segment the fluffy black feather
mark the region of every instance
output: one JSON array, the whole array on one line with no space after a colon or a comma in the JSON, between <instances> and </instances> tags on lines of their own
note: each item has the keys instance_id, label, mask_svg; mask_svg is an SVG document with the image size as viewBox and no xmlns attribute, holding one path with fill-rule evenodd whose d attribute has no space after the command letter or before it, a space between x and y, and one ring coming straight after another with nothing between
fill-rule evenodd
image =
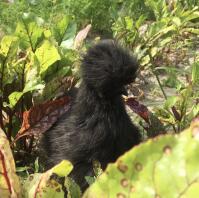
<instances>
[{"instance_id":1,"label":"fluffy black feather","mask_svg":"<svg viewBox=\"0 0 199 198\"><path fill-rule=\"evenodd\" d=\"M42 141L42 145L45 151L47 158L46 165L49 168L64 159L70 160L74 165L74 169L70 175L84 190L87 185L84 176L93 175L92 163L95 159L99 161L104 169L108 163L114 161L125 152L141 141L140 135L138 129L134 126L126 112L124 103L121 95L125 91L124 86L130 83L134 80L138 66L136 59L132 57L129 53L113 41L105 40L90 48L82 60L81 71L82 81L71 109L70 115L65 115L48 131L44 135Z\"/></svg>"}]
</instances>

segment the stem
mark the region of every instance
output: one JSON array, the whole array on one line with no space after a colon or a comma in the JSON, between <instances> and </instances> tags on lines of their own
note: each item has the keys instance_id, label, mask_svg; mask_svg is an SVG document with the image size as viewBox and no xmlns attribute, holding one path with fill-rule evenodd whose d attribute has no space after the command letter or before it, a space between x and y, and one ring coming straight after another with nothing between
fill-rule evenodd
<instances>
[{"instance_id":1,"label":"stem","mask_svg":"<svg viewBox=\"0 0 199 198\"><path fill-rule=\"evenodd\" d=\"M12 120L13 114L11 111L9 114L9 121L7 134L8 140L11 142L12 131L13 127Z\"/></svg>"},{"instance_id":2,"label":"stem","mask_svg":"<svg viewBox=\"0 0 199 198\"><path fill-rule=\"evenodd\" d=\"M24 79L25 73L25 69L26 61L24 61L23 69L22 72L22 76L21 87L21 91L23 91L25 83L25 77ZM24 105L24 98L22 95L21 106L21 112L23 115Z\"/></svg>"},{"instance_id":3,"label":"stem","mask_svg":"<svg viewBox=\"0 0 199 198\"><path fill-rule=\"evenodd\" d=\"M155 76L159 86L165 99L167 99L167 96L163 88L158 75L153 71L152 71Z\"/></svg>"},{"instance_id":4,"label":"stem","mask_svg":"<svg viewBox=\"0 0 199 198\"><path fill-rule=\"evenodd\" d=\"M3 100L1 96L0 98L0 128L4 129L3 120L3 112L2 114Z\"/></svg>"},{"instance_id":5,"label":"stem","mask_svg":"<svg viewBox=\"0 0 199 198\"><path fill-rule=\"evenodd\" d=\"M150 61L152 65L152 72L155 76L159 86L165 99L167 99L167 97L162 85L160 81L159 77L154 70L155 66L154 68L154 63L153 58L150 51L148 49L149 54L148 52L150 60Z\"/></svg>"},{"instance_id":6,"label":"stem","mask_svg":"<svg viewBox=\"0 0 199 198\"><path fill-rule=\"evenodd\" d=\"M166 100L167 100L167 96L160 81L159 77L154 70L155 66L152 55L151 54L150 50L149 48L148 52L151 64L152 64L152 72L155 76L159 86L165 99ZM174 124L172 124L172 127L175 133L177 133L177 131Z\"/></svg>"},{"instance_id":7,"label":"stem","mask_svg":"<svg viewBox=\"0 0 199 198\"><path fill-rule=\"evenodd\" d=\"M10 52L10 47L7 54L7 55L4 59L2 63L2 70L0 76L1 74L0 83L0 91L2 92L2 96L0 96L0 126L4 131L3 118L3 111L2 113L3 105L3 82L4 78L3 80L4 74L5 66L8 56L8 55Z\"/></svg>"}]
</instances>

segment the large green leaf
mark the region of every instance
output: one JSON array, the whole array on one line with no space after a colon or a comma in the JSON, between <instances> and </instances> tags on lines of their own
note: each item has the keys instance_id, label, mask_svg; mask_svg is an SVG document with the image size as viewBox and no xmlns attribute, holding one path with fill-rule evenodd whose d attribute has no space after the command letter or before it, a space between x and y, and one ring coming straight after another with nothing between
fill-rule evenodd
<instances>
[{"instance_id":1,"label":"large green leaf","mask_svg":"<svg viewBox=\"0 0 199 198\"><path fill-rule=\"evenodd\" d=\"M61 43L60 42L61 46L62 47L66 49L70 49L73 48L75 36L76 36L77 28L77 24L74 22L70 22L70 24L69 24L64 36Z\"/></svg>"},{"instance_id":2,"label":"large green leaf","mask_svg":"<svg viewBox=\"0 0 199 198\"><path fill-rule=\"evenodd\" d=\"M85 198L89 198L93 197L98 198L130 197L135 198L152 198L156 197L167 198L176 198L180 197L187 198L198 198L199 192L199 159L198 155L199 151L199 119L194 121L190 127L179 135L168 135L160 136L154 139L149 140L141 145L137 146L118 159L115 164L110 164L106 170L90 188L86 192L83 197Z\"/></svg>"},{"instance_id":3,"label":"large green leaf","mask_svg":"<svg viewBox=\"0 0 199 198\"><path fill-rule=\"evenodd\" d=\"M57 49L56 48L50 41L46 40L45 40L42 45L38 48L37 49L35 53L35 54L37 57L40 63L40 74L41 74L46 71L49 67L50 66L58 60L62 59L61 58L59 54Z\"/></svg>"},{"instance_id":4,"label":"large green leaf","mask_svg":"<svg viewBox=\"0 0 199 198\"><path fill-rule=\"evenodd\" d=\"M7 84L11 83L14 79L15 75L15 73L12 66L14 61L15 60L18 48L18 38L14 36L4 36L1 41L0 46L0 74L2 83L2 87L3 87Z\"/></svg>"},{"instance_id":5,"label":"large green leaf","mask_svg":"<svg viewBox=\"0 0 199 198\"><path fill-rule=\"evenodd\" d=\"M15 69L15 71L18 71L18 79L22 81L23 81L23 85L22 90L18 91L15 91L10 94L8 98L9 100L9 104L10 108L13 108L24 94L35 90L40 90L44 88L44 84L41 79L39 73L39 66L40 66L37 58L34 53L30 52L29 53L29 54L25 60L23 60L23 64L18 64L14 65Z\"/></svg>"},{"instance_id":6,"label":"large green leaf","mask_svg":"<svg viewBox=\"0 0 199 198\"><path fill-rule=\"evenodd\" d=\"M64 16L54 27L52 30L53 34L55 38L59 45L60 43L61 45L61 43L64 39L66 36L67 31L70 20L70 17L68 16Z\"/></svg>"},{"instance_id":7,"label":"large green leaf","mask_svg":"<svg viewBox=\"0 0 199 198\"><path fill-rule=\"evenodd\" d=\"M25 13L22 18L20 22L18 22L15 33L20 39L22 46L22 47L26 49L26 48L31 47L32 51L35 51L37 46L43 35L43 30L38 23L34 15Z\"/></svg>"}]
</instances>

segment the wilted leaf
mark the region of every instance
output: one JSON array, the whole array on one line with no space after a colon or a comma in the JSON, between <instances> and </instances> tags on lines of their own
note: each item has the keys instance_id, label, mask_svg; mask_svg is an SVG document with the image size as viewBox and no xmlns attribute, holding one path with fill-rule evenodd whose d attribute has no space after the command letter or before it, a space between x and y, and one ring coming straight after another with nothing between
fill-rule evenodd
<instances>
[{"instance_id":1,"label":"wilted leaf","mask_svg":"<svg viewBox=\"0 0 199 198\"><path fill-rule=\"evenodd\" d=\"M23 121L22 126L17 135L15 139L15 141L24 136L38 135L44 132L50 128L57 120L60 116L67 112L70 107L69 103L69 99L67 96L60 99L58 99L54 101L49 101L42 104L37 105L33 107L28 111L23 112Z\"/></svg>"},{"instance_id":2,"label":"wilted leaf","mask_svg":"<svg viewBox=\"0 0 199 198\"><path fill-rule=\"evenodd\" d=\"M19 179L17 175L16 174L15 164L14 161L10 147L9 143L3 131L0 128L0 197L3 198L21 198L21 189Z\"/></svg>"},{"instance_id":3,"label":"wilted leaf","mask_svg":"<svg viewBox=\"0 0 199 198\"><path fill-rule=\"evenodd\" d=\"M131 97L125 99L127 100L125 101L128 106L136 113L142 118L149 124L150 124L149 117L149 111L147 107L142 104L141 104L135 99Z\"/></svg>"},{"instance_id":4,"label":"wilted leaf","mask_svg":"<svg viewBox=\"0 0 199 198\"><path fill-rule=\"evenodd\" d=\"M62 185L57 182L56 180L51 177L54 174L61 173L61 177L62 175L66 176L69 174L73 167L71 163L69 161L63 160L62 162L46 172L42 174L38 174L38 173L31 175L29 177L25 182L25 183L23 186L23 193L24 197L29 198L49 198L60 197L64 197L64 192L62 188Z\"/></svg>"},{"instance_id":5,"label":"wilted leaf","mask_svg":"<svg viewBox=\"0 0 199 198\"><path fill-rule=\"evenodd\" d=\"M77 49L80 47L87 36L91 28L91 24L90 24L85 27L85 28L78 32L77 36L75 38L74 44L74 48Z\"/></svg>"},{"instance_id":6,"label":"wilted leaf","mask_svg":"<svg viewBox=\"0 0 199 198\"><path fill-rule=\"evenodd\" d=\"M175 106L174 106L171 108L173 113L176 120L181 121L182 116L180 114L177 110Z\"/></svg>"},{"instance_id":7,"label":"wilted leaf","mask_svg":"<svg viewBox=\"0 0 199 198\"><path fill-rule=\"evenodd\" d=\"M152 198L156 197L167 198L176 198L180 197L187 198L197 198L199 193L199 167L198 169L199 160L198 156L199 150L199 117L191 124L190 128L178 135L173 135L169 134L155 138L135 147L126 153L117 160L116 163L109 165L106 170L90 188L86 192L83 197L86 198L97 197L110 198L115 197Z\"/></svg>"},{"instance_id":8,"label":"wilted leaf","mask_svg":"<svg viewBox=\"0 0 199 198\"><path fill-rule=\"evenodd\" d=\"M151 111L149 111L147 107L140 103L134 98L130 97L126 98L125 99L126 104L130 107L131 111L132 110L143 119L144 119L147 124L147 126L143 126L143 127L147 132L147 136L150 137L154 137L160 134L164 134L165 132L164 126L158 118L158 117L154 115Z\"/></svg>"}]
</instances>

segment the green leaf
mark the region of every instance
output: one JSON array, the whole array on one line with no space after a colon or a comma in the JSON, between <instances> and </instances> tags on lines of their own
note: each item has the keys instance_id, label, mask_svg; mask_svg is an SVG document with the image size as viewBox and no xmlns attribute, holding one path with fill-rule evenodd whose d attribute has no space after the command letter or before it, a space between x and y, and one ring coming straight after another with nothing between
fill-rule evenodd
<instances>
[{"instance_id":1,"label":"green leaf","mask_svg":"<svg viewBox=\"0 0 199 198\"><path fill-rule=\"evenodd\" d=\"M46 40L45 40L41 46L42 47L37 48L37 49L35 53L35 54L37 57L39 61L41 66L40 70L40 74L44 73L49 67L50 66L58 60L62 59L61 58L59 54L57 49L56 48L50 41Z\"/></svg>"},{"instance_id":2,"label":"green leaf","mask_svg":"<svg viewBox=\"0 0 199 198\"><path fill-rule=\"evenodd\" d=\"M96 179L94 178L96 177L86 176L85 179L88 184L89 184L89 186L94 183Z\"/></svg>"},{"instance_id":3,"label":"green leaf","mask_svg":"<svg viewBox=\"0 0 199 198\"><path fill-rule=\"evenodd\" d=\"M37 22L37 21L33 15L29 14L28 15L27 17L23 17L21 21L19 22L18 22L15 33L20 39L22 46L22 47L26 49L26 48L31 47L32 51L34 52L37 46L43 35L43 30L39 25Z\"/></svg>"},{"instance_id":4,"label":"green leaf","mask_svg":"<svg viewBox=\"0 0 199 198\"><path fill-rule=\"evenodd\" d=\"M183 13L183 18L184 22L187 22L192 20L195 19L199 18L199 11L194 11L190 10L192 11L189 10ZM199 8L194 7L197 9Z\"/></svg>"},{"instance_id":5,"label":"green leaf","mask_svg":"<svg viewBox=\"0 0 199 198\"><path fill-rule=\"evenodd\" d=\"M148 37L150 38L150 42L152 46L153 46L156 41L163 36L164 36L169 33L177 31L176 30L176 29L174 25L167 26L166 24L162 23L157 23L157 24L151 27L149 33Z\"/></svg>"},{"instance_id":6,"label":"green leaf","mask_svg":"<svg viewBox=\"0 0 199 198\"><path fill-rule=\"evenodd\" d=\"M30 81L27 83L26 84L24 88L23 93L26 93L30 91L39 90L43 89L45 86L44 84L38 84L38 80L36 78L34 81Z\"/></svg>"},{"instance_id":7,"label":"green leaf","mask_svg":"<svg viewBox=\"0 0 199 198\"><path fill-rule=\"evenodd\" d=\"M182 22L181 24L181 21L179 17L173 17L172 20L176 26L179 26L177 27L181 26Z\"/></svg>"},{"instance_id":8,"label":"green leaf","mask_svg":"<svg viewBox=\"0 0 199 198\"><path fill-rule=\"evenodd\" d=\"M5 57L6 57L12 54L15 54L17 50L18 44L18 38L14 36L4 36L1 41L0 46L0 54L4 56Z\"/></svg>"},{"instance_id":9,"label":"green leaf","mask_svg":"<svg viewBox=\"0 0 199 198\"><path fill-rule=\"evenodd\" d=\"M16 167L16 172L19 172L17 173L27 171L31 168L27 166L22 166L24 167Z\"/></svg>"},{"instance_id":10,"label":"green leaf","mask_svg":"<svg viewBox=\"0 0 199 198\"><path fill-rule=\"evenodd\" d=\"M169 198L175 198L179 197L190 198L196 198L199 193L199 170L198 166L199 162L198 154L199 150L199 120L195 120L191 125L190 128L178 135L169 134L160 136L157 138L148 140L148 141L137 146L132 149L119 158L114 164L109 164L106 170L86 192L82 198L89 198L93 197L98 198L126 197L141 198L150 198L154 197Z\"/></svg>"},{"instance_id":11,"label":"green leaf","mask_svg":"<svg viewBox=\"0 0 199 198\"><path fill-rule=\"evenodd\" d=\"M78 198L82 197L82 194L80 188L71 178L67 177L66 176L65 182L64 184L67 190L67 198Z\"/></svg>"},{"instance_id":12,"label":"green leaf","mask_svg":"<svg viewBox=\"0 0 199 198\"><path fill-rule=\"evenodd\" d=\"M165 109L169 109L174 106L175 106L176 102L178 101L178 97L176 96L170 96L170 98L169 96L167 100L166 100L164 105Z\"/></svg>"},{"instance_id":13,"label":"green leaf","mask_svg":"<svg viewBox=\"0 0 199 198\"><path fill-rule=\"evenodd\" d=\"M165 39L160 40L160 41L159 44L160 42L160 47L164 47L173 40L172 37L168 36L170 37L166 37Z\"/></svg>"},{"instance_id":14,"label":"green leaf","mask_svg":"<svg viewBox=\"0 0 199 198\"><path fill-rule=\"evenodd\" d=\"M192 64L192 81L195 85L195 83L199 83L199 62L196 62Z\"/></svg>"},{"instance_id":15,"label":"green leaf","mask_svg":"<svg viewBox=\"0 0 199 198\"><path fill-rule=\"evenodd\" d=\"M2 88L7 84L11 83L15 78L16 76L16 74L14 70L13 63L16 58L18 47L19 41L18 43L18 38L14 36L4 36L2 40L1 39L0 48L0 66L1 78L3 78L2 83Z\"/></svg>"},{"instance_id":16,"label":"green leaf","mask_svg":"<svg viewBox=\"0 0 199 198\"><path fill-rule=\"evenodd\" d=\"M185 32L189 32L194 34L199 35L199 29L195 28L183 28L182 31Z\"/></svg>"},{"instance_id":17,"label":"green leaf","mask_svg":"<svg viewBox=\"0 0 199 198\"><path fill-rule=\"evenodd\" d=\"M128 16L125 17L126 28L127 30L131 30L133 27L133 19Z\"/></svg>"},{"instance_id":18,"label":"green leaf","mask_svg":"<svg viewBox=\"0 0 199 198\"><path fill-rule=\"evenodd\" d=\"M199 115L199 104L195 105L193 107L192 114L193 112L192 118L194 118Z\"/></svg>"},{"instance_id":19,"label":"green leaf","mask_svg":"<svg viewBox=\"0 0 199 198\"><path fill-rule=\"evenodd\" d=\"M8 96L9 102L9 107L11 108L15 107L15 106L22 96L26 93L30 91L42 89L45 87L44 84L38 84L38 82L36 78L34 81L29 81L25 86L22 92L18 92L18 91L13 92Z\"/></svg>"},{"instance_id":20,"label":"green leaf","mask_svg":"<svg viewBox=\"0 0 199 198\"><path fill-rule=\"evenodd\" d=\"M196 184L195 182L191 184L190 185L186 192L180 197L183 198L198 198L198 193L199 185L198 181Z\"/></svg>"},{"instance_id":21,"label":"green leaf","mask_svg":"<svg viewBox=\"0 0 199 198\"><path fill-rule=\"evenodd\" d=\"M64 16L55 26L53 29L53 34L56 40L56 42L57 40L59 45L60 45L66 35L68 26L70 21L70 17L68 16Z\"/></svg>"},{"instance_id":22,"label":"green leaf","mask_svg":"<svg viewBox=\"0 0 199 198\"><path fill-rule=\"evenodd\" d=\"M24 93L22 92L14 91L16 92L12 92L8 97L9 101L9 104L10 108L13 108L17 103Z\"/></svg>"},{"instance_id":23,"label":"green leaf","mask_svg":"<svg viewBox=\"0 0 199 198\"><path fill-rule=\"evenodd\" d=\"M73 22L70 22L70 23L67 30L66 29L65 35L60 45L62 47L66 49L70 49L73 48L74 40L76 35L77 29L77 24Z\"/></svg>"},{"instance_id":24,"label":"green leaf","mask_svg":"<svg viewBox=\"0 0 199 198\"><path fill-rule=\"evenodd\" d=\"M136 28L139 29L142 24L143 24L146 19L146 16L145 15L141 15L135 23Z\"/></svg>"},{"instance_id":25,"label":"green leaf","mask_svg":"<svg viewBox=\"0 0 199 198\"><path fill-rule=\"evenodd\" d=\"M73 169L73 165L68 161L67 160L63 160L63 161L54 167L52 169L53 173L57 174L58 176L63 177L67 176L72 170Z\"/></svg>"}]
</instances>

